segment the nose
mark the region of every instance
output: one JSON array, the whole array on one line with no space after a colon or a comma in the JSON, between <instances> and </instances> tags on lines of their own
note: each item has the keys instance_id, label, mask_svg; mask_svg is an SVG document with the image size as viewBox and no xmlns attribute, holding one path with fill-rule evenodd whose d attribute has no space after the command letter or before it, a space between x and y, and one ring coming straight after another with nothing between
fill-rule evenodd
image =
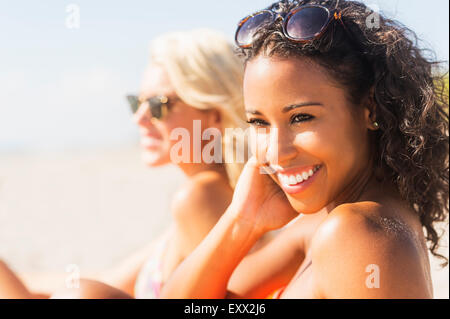
<instances>
[{"instance_id":1,"label":"nose","mask_svg":"<svg viewBox=\"0 0 450 319\"><path fill-rule=\"evenodd\" d=\"M289 166L298 155L298 150L294 144L295 136L291 130L284 128L275 127L270 130L268 147L267 152L267 159L270 164L274 165Z\"/></svg>"},{"instance_id":2,"label":"nose","mask_svg":"<svg viewBox=\"0 0 450 319\"><path fill-rule=\"evenodd\" d=\"M147 102L141 104L136 112L133 116L133 121L139 126L144 127L148 127L152 125L151 117L149 113L149 107Z\"/></svg>"}]
</instances>

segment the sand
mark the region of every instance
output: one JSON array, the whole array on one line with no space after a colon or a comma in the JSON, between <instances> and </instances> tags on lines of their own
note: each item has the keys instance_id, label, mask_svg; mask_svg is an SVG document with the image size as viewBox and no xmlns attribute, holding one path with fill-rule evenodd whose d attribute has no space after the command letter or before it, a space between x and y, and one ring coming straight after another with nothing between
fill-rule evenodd
<instances>
[{"instance_id":1,"label":"sand","mask_svg":"<svg viewBox=\"0 0 450 319\"><path fill-rule=\"evenodd\" d=\"M83 274L101 271L113 266L160 234L170 222L170 198L184 181L182 174L175 167L166 167L155 169L148 169L141 163L139 149L133 146L99 150L86 150L59 152L0 154L0 258L6 261L14 270L24 274L24 278L31 287L38 287L46 282L45 277L40 277L40 283L31 279L34 273L57 273L64 274L72 265L76 265ZM449 298L449 268L439 269L437 260L432 258L433 279L436 298ZM448 245L443 251L448 257ZM448 231L445 239L448 244Z\"/></svg>"}]
</instances>

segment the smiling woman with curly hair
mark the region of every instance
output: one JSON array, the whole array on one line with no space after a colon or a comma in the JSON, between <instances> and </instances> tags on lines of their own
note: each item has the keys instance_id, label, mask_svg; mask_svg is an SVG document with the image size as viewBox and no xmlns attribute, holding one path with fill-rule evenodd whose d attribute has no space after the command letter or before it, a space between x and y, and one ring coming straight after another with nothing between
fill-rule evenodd
<instances>
[{"instance_id":1,"label":"smiling woman with curly hair","mask_svg":"<svg viewBox=\"0 0 450 319\"><path fill-rule=\"evenodd\" d=\"M446 263L447 259L437 253L440 236L436 228L437 223L446 220L448 213L448 142L448 94L439 75L439 64L418 46L415 34L398 22L380 16L377 27L368 22L375 14L361 2L340 0L307 1L281 1L242 20L236 34L236 40L246 58L244 93L247 116L259 149L258 155L247 164L236 188L232 203L219 222L200 245L177 270L162 292L165 297L190 298L222 298L228 296L227 285L231 275L255 241L266 232L283 226L300 212L309 217L325 210L326 216L314 233L304 234L305 250L297 274L287 283L279 282L279 288L273 296L285 298L433 298L428 249ZM260 174L262 168L270 174Z\"/></svg>"}]
</instances>

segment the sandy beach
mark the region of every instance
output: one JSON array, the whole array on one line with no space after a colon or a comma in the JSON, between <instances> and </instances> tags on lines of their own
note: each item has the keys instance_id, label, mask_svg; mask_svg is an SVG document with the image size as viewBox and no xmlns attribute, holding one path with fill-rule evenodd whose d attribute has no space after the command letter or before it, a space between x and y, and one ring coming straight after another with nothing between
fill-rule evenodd
<instances>
[{"instance_id":1,"label":"sandy beach","mask_svg":"<svg viewBox=\"0 0 450 319\"><path fill-rule=\"evenodd\" d=\"M114 149L82 151L50 152L36 154L16 153L0 155L0 258L5 260L15 270L21 273L65 273L69 265L77 265L82 274L103 270L112 266L159 235L170 220L170 198L185 179L175 167L165 167L158 169L148 169L140 162L140 153L137 147L120 147ZM449 269L439 269L439 260L432 258L432 271L436 298L449 298ZM441 250L448 256L448 244ZM448 224L447 229L445 242L448 243Z\"/></svg>"}]
</instances>

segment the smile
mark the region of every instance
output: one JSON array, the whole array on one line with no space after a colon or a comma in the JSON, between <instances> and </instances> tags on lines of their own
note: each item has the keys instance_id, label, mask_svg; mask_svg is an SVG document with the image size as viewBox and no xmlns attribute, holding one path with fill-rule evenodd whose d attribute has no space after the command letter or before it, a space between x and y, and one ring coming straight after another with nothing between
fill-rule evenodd
<instances>
[{"instance_id":1,"label":"smile","mask_svg":"<svg viewBox=\"0 0 450 319\"><path fill-rule=\"evenodd\" d=\"M283 190L290 194L295 194L299 193L305 189L310 185L321 168L321 165L312 166L307 168L303 168L297 172L293 171L289 173L278 173L277 175Z\"/></svg>"},{"instance_id":2,"label":"smile","mask_svg":"<svg viewBox=\"0 0 450 319\"><path fill-rule=\"evenodd\" d=\"M141 140L140 143L143 148L150 149L157 148L161 146L161 140L156 138L152 136L148 136L141 136Z\"/></svg>"}]
</instances>

